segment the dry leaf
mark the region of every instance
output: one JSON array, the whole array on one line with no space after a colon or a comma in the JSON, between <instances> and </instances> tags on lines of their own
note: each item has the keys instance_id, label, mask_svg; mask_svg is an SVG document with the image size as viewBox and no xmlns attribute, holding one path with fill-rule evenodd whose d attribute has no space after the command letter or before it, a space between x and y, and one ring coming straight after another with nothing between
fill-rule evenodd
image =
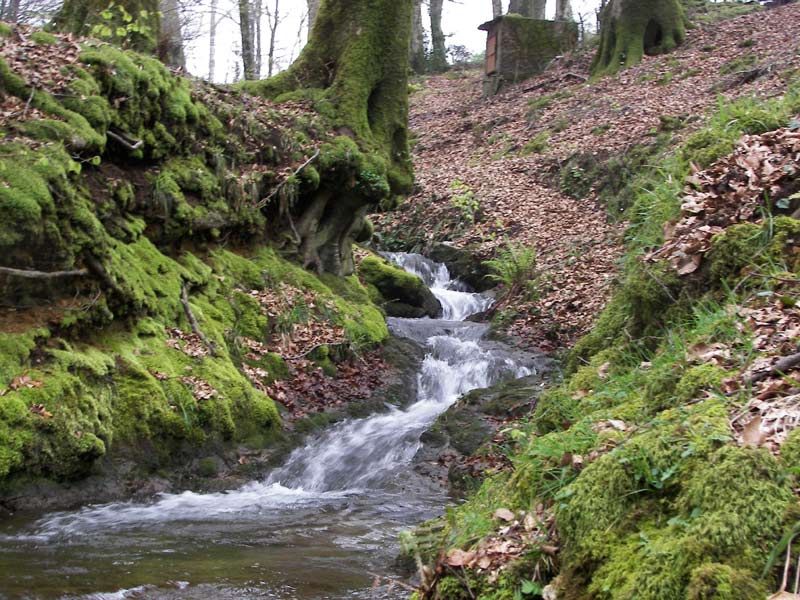
<instances>
[{"instance_id":1,"label":"dry leaf","mask_svg":"<svg viewBox=\"0 0 800 600\"><path fill-rule=\"evenodd\" d=\"M514 521L516 517L513 512L508 509L504 508L499 508L494 511L493 516L494 519L499 519L508 522Z\"/></svg>"}]
</instances>

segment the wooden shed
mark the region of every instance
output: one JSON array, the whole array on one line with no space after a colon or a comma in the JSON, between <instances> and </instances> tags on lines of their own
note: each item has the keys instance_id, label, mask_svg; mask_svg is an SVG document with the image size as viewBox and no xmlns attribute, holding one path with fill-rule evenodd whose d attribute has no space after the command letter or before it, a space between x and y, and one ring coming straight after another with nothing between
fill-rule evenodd
<instances>
[{"instance_id":1,"label":"wooden shed","mask_svg":"<svg viewBox=\"0 0 800 600\"><path fill-rule=\"evenodd\" d=\"M505 85L515 83L542 72L554 58L574 48L578 41L578 25L570 21L554 21L534 19L512 14L498 17L481 25L479 29L487 32L487 39L484 82L483 89L484 96L494 95Z\"/></svg>"}]
</instances>

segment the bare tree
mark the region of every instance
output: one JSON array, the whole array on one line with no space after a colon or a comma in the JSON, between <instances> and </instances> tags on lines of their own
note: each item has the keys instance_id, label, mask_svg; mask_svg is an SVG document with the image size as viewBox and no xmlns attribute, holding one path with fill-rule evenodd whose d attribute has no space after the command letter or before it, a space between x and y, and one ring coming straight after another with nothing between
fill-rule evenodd
<instances>
[{"instance_id":1,"label":"bare tree","mask_svg":"<svg viewBox=\"0 0 800 600\"><path fill-rule=\"evenodd\" d=\"M431 46L430 67L433 72L442 72L447 70L448 66L446 55L445 37L442 28L442 20L443 0L430 0L429 7L429 12L431 28Z\"/></svg>"},{"instance_id":2,"label":"bare tree","mask_svg":"<svg viewBox=\"0 0 800 600\"><path fill-rule=\"evenodd\" d=\"M255 45L255 25L253 17L253 7L249 0L238 0L239 12L239 22L241 42L241 50L244 79L249 80L254 80L258 78L256 70Z\"/></svg>"},{"instance_id":3,"label":"bare tree","mask_svg":"<svg viewBox=\"0 0 800 600\"><path fill-rule=\"evenodd\" d=\"M208 81L214 81L215 69L216 37L216 29L219 21L217 15L218 0L211 0L211 6L209 32L209 51L208 74Z\"/></svg>"},{"instance_id":4,"label":"bare tree","mask_svg":"<svg viewBox=\"0 0 800 600\"><path fill-rule=\"evenodd\" d=\"M412 18L412 29L410 51L410 62L412 70L416 73L424 73L427 69L427 64L425 52L424 35L422 15L422 0L414 0L414 6Z\"/></svg>"},{"instance_id":5,"label":"bare tree","mask_svg":"<svg viewBox=\"0 0 800 600\"><path fill-rule=\"evenodd\" d=\"M276 36L277 30L281 20L279 0L274 0L274 5L271 9L268 5L267 10L267 22L270 34L268 57L268 76L271 77L275 71L275 54Z\"/></svg>"}]
</instances>

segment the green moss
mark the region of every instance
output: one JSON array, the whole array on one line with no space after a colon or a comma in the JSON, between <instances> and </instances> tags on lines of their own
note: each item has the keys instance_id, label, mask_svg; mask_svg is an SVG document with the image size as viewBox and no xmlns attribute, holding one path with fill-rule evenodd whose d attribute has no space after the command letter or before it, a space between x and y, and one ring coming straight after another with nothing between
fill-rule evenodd
<instances>
[{"instance_id":1,"label":"green moss","mask_svg":"<svg viewBox=\"0 0 800 600\"><path fill-rule=\"evenodd\" d=\"M372 255L363 259L358 267L358 274L361 279L378 291L384 307L389 313L398 316L415 316L419 317L425 315L436 317L441 311L441 306L421 279L391 264L382 258Z\"/></svg>"},{"instance_id":2,"label":"green moss","mask_svg":"<svg viewBox=\"0 0 800 600\"><path fill-rule=\"evenodd\" d=\"M13 30L12 28L9 24L0 22L0 37L11 37L13 34Z\"/></svg>"},{"instance_id":3,"label":"green moss","mask_svg":"<svg viewBox=\"0 0 800 600\"><path fill-rule=\"evenodd\" d=\"M53 35L44 31L35 31L30 36L33 41L40 45L53 45L57 43L57 38Z\"/></svg>"},{"instance_id":4,"label":"green moss","mask_svg":"<svg viewBox=\"0 0 800 600\"><path fill-rule=\"evenodd\" d=\"M766 596L769 592L762 582L757 581L755 574L746 570L738 570L724 564L714 563L707 563L694 569L691 574L687 594L687 600L748 600Z\"/></svg>"},{"instance_id":5,"label":"green moss","mask_svg":"<svg viewBox=\"0 0 800 600\"><path fill-rule=\"evenodd\" d=\"M600 47L592 62L592 75L598 76L616 73L619 69L639 63L645 54L650 55L670 52L684 41L686 34L683 8L678 0L622 0L616 3L607 5L603 12L602 18L607 24L601 33Z\"/></svg>"}]
</instances>

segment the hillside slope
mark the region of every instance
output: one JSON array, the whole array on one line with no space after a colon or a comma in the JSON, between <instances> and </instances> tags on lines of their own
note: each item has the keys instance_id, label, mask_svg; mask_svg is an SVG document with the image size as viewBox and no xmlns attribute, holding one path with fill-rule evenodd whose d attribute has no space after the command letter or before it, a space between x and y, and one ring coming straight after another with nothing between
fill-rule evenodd
<instances>
[{"instance_id":1,"label":"hillside slope","mask_svg":"<svg viewBox=\"0 0 800 600\"><path fill-rule=\"evenodd\" d=\"M632 203L629 181L647 165L657 166L658 153L676 145L700 128L719 102L746 96L769 98L784 91L799 63L795 31L800 22L800 6L790 5L689 30L687 43L668 56L646 57L640 65L595 82L586 83L591 54L565 57L543 74L487 100L480 100L480 74L467 72L428 78L411 98L411 127L417 139L414 154L418 190L398 212L384 216L385 243L393 247L427 248L432 241L449 241L488 257L507 241L536 247L544 280L537 303L515 298L512 330L533 342L553 347L567 345L586 332L606 301L619 270L626 208ZM461 202L465 192L473 192L474 204Z\"/></svg>"},{"instance_id":2,"label":"hillside slope","mask_svg":"<svg viewBox=\"0 0 800 600\"><path fill-rule=\"evenodd\" d=\"M539 299L516 296L506 306L520 308L511 328L535 344L549 331L554 344L576 341L566 357L564 381L532 401L531 412L478 452L502 457L468 501L404 537L408 553L426 562L418 598L501 600L540 597L563 600L753 600L765 598L796 576L787 546L800 527L798 496L800 402L800 314L797 287L800 277L800 90L798 41L792 34L800 6L791 5L692 30L687 45L671 56L653 58L612 78L575 85L582 59L573 59L497 98L481 103L472 92L476 79L437 79L416 103L434 102L447 124L425 123L417 150L422 188L398 219L397 228L424 221L422 208L447 225L434 234L488 253L502 242L502 219L515 226L510 240L536 245L540 254L539 268L549 283ZM456 176L474 188L482 215L472 223L461 220L450 189ZM482 112L505 137L459 141L468 120L463 105ZM527 158L514 154L532 141L537 142ZM525 124L528 109L539 115Z\"/></svg>"}]
</instances>

